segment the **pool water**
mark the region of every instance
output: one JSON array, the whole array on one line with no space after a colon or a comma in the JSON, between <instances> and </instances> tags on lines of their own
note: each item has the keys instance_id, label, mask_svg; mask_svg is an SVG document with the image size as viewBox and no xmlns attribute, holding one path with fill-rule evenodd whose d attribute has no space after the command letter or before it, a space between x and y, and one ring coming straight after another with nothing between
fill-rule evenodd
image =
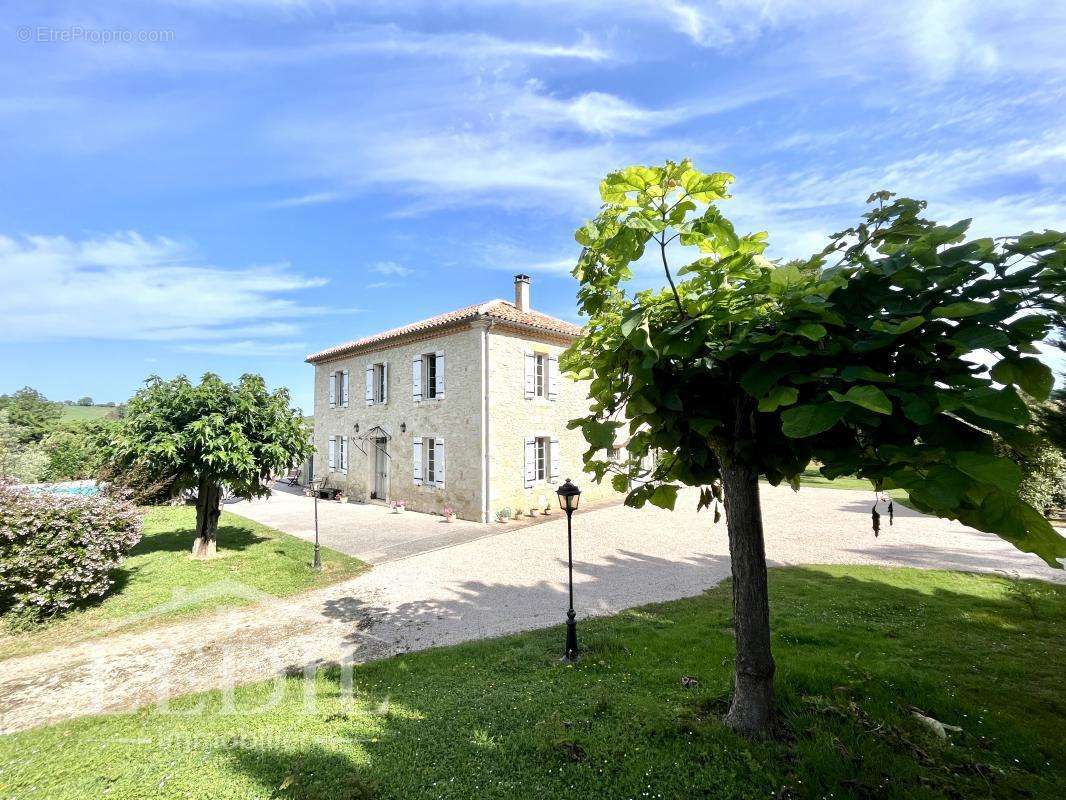
<instances>
[{"instance_id":1,"label":"pool water","mask_svg":"<svg viewBox=\"0 0 1066 800\"><path fill-rule=\"evenodd\" d=\"M30 488L32 493L39 494L44 493L62 495L95 496L101 493L100 487L93 485L55 485L53 486L39 486Z\"/></svg>"}]
</instances>

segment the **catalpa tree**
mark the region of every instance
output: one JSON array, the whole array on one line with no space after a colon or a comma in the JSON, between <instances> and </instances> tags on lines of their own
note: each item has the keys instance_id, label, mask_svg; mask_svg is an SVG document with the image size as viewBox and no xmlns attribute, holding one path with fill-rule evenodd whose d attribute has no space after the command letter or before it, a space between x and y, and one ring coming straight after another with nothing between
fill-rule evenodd
<instances>
[{"instance_id":1,"label":"catalpa tree","mask_svg":"<svg viewBox=\"0 0 1066 800\"><path fill-rule=\"evenodd\" d=\"M217 532L223 487L245 499L270 494L270 479L308 456L312 448L300 413L292 407L286 388L269 393L261 376L246 373L236 384L229 384L210 372L195 386L184 375L168 381L152 376L130 401L113 457L119 469L140 471L177 494L187 489L196 489L196 528L192 554L202 559L216 554Z\"/></svg>"},{"instance_id":2,"label":"catalpa tree","mask_svg":"<svg viewBox=\"0 0 1066 800\"><path fill-rule=\"evenodd\" d=\"M880 490L901 486L918 509L994 533L1059 568L1066 544L1040 513L1017 498L1020 470L995 452L995 435L1022 449L1029 445L1029 414L1020 392L1042 401L1052 389L1052 374L1034 354L1052 319L1062 312L1066 269L1066 236L1050 231L1003 238L965 240L969 220L946 226L921 217L925 203L880 192L860 224L834 236L825 250L807 261L778 265L765 259L766 234L739 235L717 207L733 178L728 173L701 173L685 161L658 167L636 166L610 174L601 184L602 211L575 233L584 250L573 274L580 280L579 305L589 322L563 359L565 369L590 381L591 413L569 424L581 428L589 445L585 468L627 494L626 503L673 508L680 486L700 487L699 508L725 506L733 582L733 622L736 642L735 691L726 721L734 730L764 732L771 718L773 677L765 555L758 481L797 483L806 466L817 461L825 478L858 474ZM635 261L663 269L664 288L626 293ZM618 465L602 459L621 427L629 430L628 460ZM660 456L651 472L642 467L649 452Z\"/></svg>"}]
</instances>

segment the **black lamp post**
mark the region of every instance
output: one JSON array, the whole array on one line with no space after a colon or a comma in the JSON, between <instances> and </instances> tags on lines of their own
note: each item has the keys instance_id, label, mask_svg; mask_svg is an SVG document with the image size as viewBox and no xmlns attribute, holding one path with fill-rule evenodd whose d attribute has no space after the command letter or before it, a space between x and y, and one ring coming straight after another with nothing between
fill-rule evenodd
<instances>
[{"instance_id":1,"label":"black lamp post","mask_svg":"<svg viewBox=\"0 0 1066 800\"><path fill-rule=\"evenodd\" d=\"M320 571L322 569L319 536L318 514L317 509L319 492L312 485L314 501L314 512L315 534L314 550L313 569Z\"/></svg>"},{"instance_id":2,"label":"black lamp post","mask_svg":"<svg viewBox=\"0 0 1066 800\"><path fill-rule=\"evenodd\" d=\"M578 651L573 594L572 524L572 516L579 506L581 490L567 478L557 491L560 508L567 514L568 558L569 586L569 608L567 614L567 623L566 646L564 661L572 663L578 660Z\"/></svg>"}]
</instances>

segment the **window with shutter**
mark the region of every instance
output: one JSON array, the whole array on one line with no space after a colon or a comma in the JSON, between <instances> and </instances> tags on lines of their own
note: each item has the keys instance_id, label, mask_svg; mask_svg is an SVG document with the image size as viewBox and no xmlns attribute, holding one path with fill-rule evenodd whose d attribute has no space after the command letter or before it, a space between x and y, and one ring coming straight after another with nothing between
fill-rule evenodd
<instances>
[{"instance_id":1,"label":"window with shutter","mask_svg":"<svg viewBox=\"0 0 1066 800\"><path fill-rule=\"evenodd\" d=\"M445 385L445 357L442 351L435 352L435 366L436 370L435 379L435 391L438 399L443 397Z\"/></svg>"},{"instance_id":2,"label":"window with shutter","mask_svg":"<svg viewBox=\"0 0 1066 800\"><path fill-rule=\"evenodd\" d=\"M524 484L525 488L531 488L536 480L536 438L526 438L524 442Z\"/></svg>"},{"instance_id":3,"label":"window with shutter","mask_svg":"<svg viewBox=\"0 0 1066 800\"><path fill-rule=\"evenodd\" d=\"M436 440L433 438L426 438L423 443L423 451L425 455L424 483L432 485L436 483Z\"/></svg>"},{"instance_id":4,"label":"window with shutter","mask_svg":"<svg viewBox=\"0 0 1066 800\"><path fill-rule=\"evenodd\" d=\"M524 352L524 397L532 400L535 396L536 387L535 378L535 354L531 351Z\"/></svg>"},{"instance_id":5,"label":"window with shutter","mask_svg":"<svg viewBox=\"0 0 1066 800\"><path fill-rule=\"evenodd\" d=\"M435 483L438 488L444 487L445 483L445 465L444 444L443 439L436 439L434 443L435 461Z\"/></svg>"},{"instance_id":6,"label":"window with shutter","mask_svg":"<svg viewBox=\"0 0 1066 800\"><path fill-rule=\"evenodd\" d=\"M422 360L424 367L424 373L426 377L426 388L425 393L427 398L435 398L437 395L437 385L436 378L437 372L436 353L422 355Z\"/></svg>"},{"instance_id":7,"label":"window with shutter","mask_svg":"<svg viewBox=\"0 0 1066 800\"><path fill-rule=\"evenodd\" d=\"M547 355L543 353L535 353L534 358L534 379L535 383L534 390L535 397L542 397L546 396L548 363L547 362Z\"/></svg>"}]
</instances>

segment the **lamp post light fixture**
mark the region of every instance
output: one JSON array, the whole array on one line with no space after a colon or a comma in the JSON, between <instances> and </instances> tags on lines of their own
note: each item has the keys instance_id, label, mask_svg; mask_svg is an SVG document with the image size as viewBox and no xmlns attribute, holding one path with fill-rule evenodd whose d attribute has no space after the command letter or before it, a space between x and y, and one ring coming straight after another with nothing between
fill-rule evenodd
<instances>
[{"instance_id":1,"label":"lamp post light fixture","mask_svg":"<svg viewBox=\"0 0 1066 800\"><path fill-rule=\"evenodd\" d=\"M569 594L569 608L567 614L566 648L563 660L570 663L576 662L579 657L576 630L576 623L573 598L573 566L572 543L572 516L579 506L581 490L567 478L557 491L560 508L566 513L567 519Z\"/></svg>"}]
</instances>

